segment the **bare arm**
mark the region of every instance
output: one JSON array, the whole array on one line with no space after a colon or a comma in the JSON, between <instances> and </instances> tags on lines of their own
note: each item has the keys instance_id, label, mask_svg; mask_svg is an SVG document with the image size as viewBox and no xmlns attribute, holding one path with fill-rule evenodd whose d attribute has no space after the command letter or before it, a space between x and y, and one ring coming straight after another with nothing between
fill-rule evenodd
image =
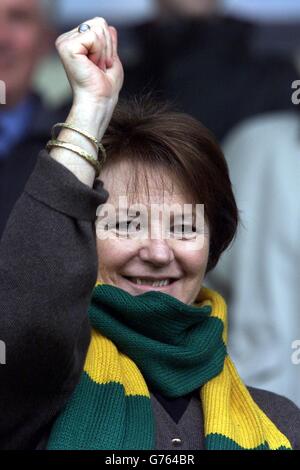
<instances>
[{"instance_id":1,"label":"bare arm","mask_svg":"<svg viewBox=\"0 0 300 470\"><path fill-rule=\"evenodd\" d=\"M123 83L123 68L118 56L117 32L113 27L109 27L103 18L95 18L87 22L92 29L80 35L76 29L59 37L55 42L73 91L73 106L68 117L67 122L74 125L101 140L106 130L118 100L119 92ZM81 181L91 187L94 181L95 173L91 165L80 157L65 149L53 149L50 154L54 159L67 167ZM59 135L59 139L76 145L95 156L96 152L95 146L84 137L69 130L64 129Z\"/></svg>"}]
</instances>

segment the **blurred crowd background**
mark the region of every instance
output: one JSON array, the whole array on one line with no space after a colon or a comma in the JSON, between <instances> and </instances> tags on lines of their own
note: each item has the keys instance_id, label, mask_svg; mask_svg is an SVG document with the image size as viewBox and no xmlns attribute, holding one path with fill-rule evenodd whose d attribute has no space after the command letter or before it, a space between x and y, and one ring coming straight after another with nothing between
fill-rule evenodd
<instances>
[{"instance_id":1,"label":"blurred crowd background","mask_svg":"<svg viewBox=\"0 0 300 470\"><path fill-rule=\"evenodd\" d=\"M83 3L70 0L48 0L54 4L54 25L59 33L74 27L75 24L95 15L104 17L112 24L118 26L120 37L120 50L123 60L129 66L139 61L141 45L136 36L136 28L148 22L152 22L162 15L160 4L182 4L180 11L173 10L171 15L183 22L188 19L205 17L211 3L220 15L251 23L254 28L249 35L249 45L257 55L268 53L293 59L300 66L300 2L296 0L179 0L162 1L158 0L129 0L125 2L121 0L87 0ZM62 99L70 93L68 83L55 53L53 56L41 62L40 66L35 76L35 85L44 95L50 105L60 103ZM149 41L153 41L153 46L155 50L156 39L151 31ZM53 74L54 83L49 80L49 74ZM169 38L170 42L177 39L173 36ZM195 6L193 14L193 5L198 3L199 9Z\"/></svg>"},{"instance_id":2,"label":"blurred crowd background","mask_svg":"<svg viewBox=\"0 0 300 470\"><path fill-rule=\"evenodd\" d=\"M120 53L125 69L124 97L153 91L157 98L170 100L179 110L192 114L214 132L225 152L241 217L241 225L235 242L206 280L207 285L220 291L228 300L230 337L229 350L245 383L285 395L300 405L300 356L296 350L300 341L300 106L300 48L300 1L295 0L87 0L79 3L69 0L0 0L0 79L6 84L6 104L0 104L0 237L10 212L34 166L38 152L48 140L51 126L66 117L71 97L69 86L54 47L55 37L93 16L101 16L118 28Z\"/></svg>"}]
</instances>

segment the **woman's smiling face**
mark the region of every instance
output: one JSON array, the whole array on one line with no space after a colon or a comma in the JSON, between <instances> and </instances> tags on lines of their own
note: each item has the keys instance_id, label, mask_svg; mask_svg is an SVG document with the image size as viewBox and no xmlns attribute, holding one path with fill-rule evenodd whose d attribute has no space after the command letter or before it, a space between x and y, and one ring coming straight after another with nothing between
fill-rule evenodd
<instances>
[{"instance_id":1,"label":"woman's smiling face","mask_svg":"<svg viewBox=\"0 0 300 470\"><path fill-rule=\"evenodd\" d=\"M132 198L133 192L128 192L128 188L132 185L131 175L133 171L132 165L124 161L120 164L103 170L100 177L109 193L109 198L107 202L113 210L114 216L105 211L106 218L98 217L96 225L97 237L97 247L99 263L98 272L98 280L123 289L133 295L138 295L151 290L164 292L187 304L193 303L198 293L203 281L207 266L209 251L209 229L201 216L193 220L185 219L183 229L181 215L185 204L191 203L171 177L163 175L164 185L158 184L158 179L162 179L162 171L156 170L147 171L147 185L142 187L139 183L139 189ZM125 195L128 199L128 207L133 209L131 214L120 210L120 198L124 199ZM140 211L140 217L133 220L137 212L132 203L141 205L146 210ZM137 229L129 235L126 230L128 225ZM141 225L149 231L142 236ZM158 205L164 209L158 213L154 209ZM107 229L105 238L103 230L104 225Z\"/></svg>"}]
</instances>

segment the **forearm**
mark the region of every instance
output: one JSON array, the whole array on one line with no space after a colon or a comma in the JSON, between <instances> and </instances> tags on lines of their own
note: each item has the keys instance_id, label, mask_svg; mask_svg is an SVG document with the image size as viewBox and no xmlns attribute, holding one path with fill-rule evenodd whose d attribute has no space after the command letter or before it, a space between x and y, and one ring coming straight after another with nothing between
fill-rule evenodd
<instances>
[{"instance_id":1,"label":"forearm","mask_svg":"<svg viewBox=\"0 0 300 470\"><path fill-rule=\"evenodd\" d=\"M86 102L75 100L68 116L66 122L84 131L93 136L100 142L107 128L115 106L115 100L104 99L98 103L90 102ZM69 170L82 182L92 188L95 178L95 170L90 163L83 158L71 151L66 149L57 148L53 148L50 153L51 157L63 165ZM95 158L97 157L97 150L95 145L85 137L74 131L67 129L62 129L58 136L59 140L76 145L90 154Z\"/></svg>"}]
</instances>

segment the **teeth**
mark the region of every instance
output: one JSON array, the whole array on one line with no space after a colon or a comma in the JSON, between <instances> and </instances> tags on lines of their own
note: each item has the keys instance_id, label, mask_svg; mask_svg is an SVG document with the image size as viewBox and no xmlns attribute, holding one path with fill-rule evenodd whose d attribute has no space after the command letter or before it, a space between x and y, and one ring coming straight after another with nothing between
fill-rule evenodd
<instances>
[{"instance_id":1,"label":"teeth","mask_svg":"<svg viewBox=\"0 0 300 470\"><path fill-rule=\"evenodd\" d=\"M168 279L160 281L153 281L145 279L137 278L132 278L132 280L135 284L140 285L149 285L153 287L162 287L166 286L170 284L170 280Z\"/></svg>"}]
</instances>

